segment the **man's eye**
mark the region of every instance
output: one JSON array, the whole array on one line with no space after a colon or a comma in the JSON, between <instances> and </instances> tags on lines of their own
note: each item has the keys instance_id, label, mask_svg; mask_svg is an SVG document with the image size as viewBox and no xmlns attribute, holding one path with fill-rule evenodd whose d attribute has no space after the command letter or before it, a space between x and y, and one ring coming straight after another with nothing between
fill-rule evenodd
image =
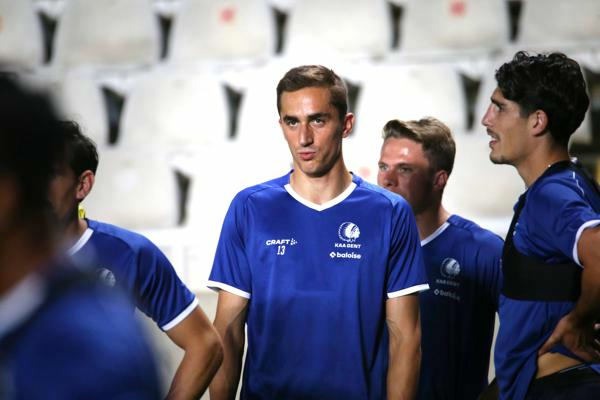
<instances>
[{"instance_id":1,"label":"man's eye","mask_svg":"<svg viewBox=\"0 0 600 400\"><path fill-rule=\"evenodd\" d=\"M388 167L387 169L387 165L385 165L381 164L380 166L379 164L379 170L383 172L387 171Z\"/></svg>"}]
</instances>

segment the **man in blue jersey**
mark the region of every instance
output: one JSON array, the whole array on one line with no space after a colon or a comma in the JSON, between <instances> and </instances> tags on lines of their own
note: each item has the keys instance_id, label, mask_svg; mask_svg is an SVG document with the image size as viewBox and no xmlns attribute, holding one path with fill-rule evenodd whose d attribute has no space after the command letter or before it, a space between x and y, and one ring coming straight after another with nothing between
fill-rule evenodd
<instances>
[{"instance_id":1,"label":"man in blue jersey","mask_svg":"<svg viewBox=\"0 0 600 400\"><path fill-rule=\"evenodd\" d=\"M523 180L527 189L519 199L503 251L503 271L504 281L500 303L500 326L495 353L495 365L501 399L596 399L600 390L600 376L595 372L593 363L599 361L600 343L595 339L594 322L600 315L600 193L595 182L569 157L568 146L569 138L583 120L589 101L582 72L577 62L559 53L532 55L519 51L511 61L504 64L496 71L497 87L491 95L491 104L482 120L490 139L490 158L493 163L514 165Z\"/></svg>"},{"instance_id":2,"label":"man in blue jersey","mask_svg":"<svg viewBox=\"0 0 600 400\"><path fill-rule=\"evenodd\" d=\"M453 168L455 153L455 144L448 126L434 118L428 117L415 121L390 120L383 127L383 142L379 163L378 184L404 197L412 207L420 236L430 289L419 297L422 332L422 359L418 395L418 399L439 399L474 400L487 384L490 354L494 330L494 322L500 288L502 241L498 236L457 215L451 215L442 204L443 192Z\"/></svg>"},{"instance_id":3,"label":"man in blue jersey","mask_svg":"<svg viewBox=\"0 0 600 400\"><path fill-rule=\"evenodd\" d=\"M160 391L154 359L140 327L126 310L129 303L121 296L88 277L56 256L57 219L46 197L53 169L64 148L64 136L50 104L44 95L26 91L11 80L0 75L0 399L160 399Z\"/></svg>"},{"instance_id":4,"label":"man in blue jersey","mask_svg":"<svg viewBox=\"0 0 600 400\"><path fill-rule=\"evenodd\" d=\"M247 327L248 344L241 393L243 399L395 399L411 399L415 396L420 362L420 331L417 293L428 288L415 222L409 206L401 197L366 182L347 171L342 154L342 141L351 131L355 117L348 111L346 86L334 72L322 66L300 66L287 72L276 87L279 122L293 158L293 170L281 177L243 190L234 199L225 218L208 286L220 290L215 324L224 341L224 363L210 386L211 399L233 399L238 385Z\"/></svg>"},{"instance_id":5,"label":"man in blue jersey","mask_svg":"<svg viewBox=\"0 0 600 400\"><path fill-rule=\"evenodd\" d=\"M79 206L92 189L99 158L94 143L81 133L77 124L65 120L61 125L66 137L66 152L63 162L59 163L51 185L50 198L55 210L60 217L65 241L70 247L68 253L78 265L93 270L102 279L120 287L130 296L137 308L153 319L174 343L184 350L184 356L177 370L167 397L174 399L198 399L205 390L220 364L222 357L222 351L218 334L200 307L196 298L179 278L165 255L151 242L143 236L116 226L81 217L77 214Z\"/></svg>"}]
</instances>

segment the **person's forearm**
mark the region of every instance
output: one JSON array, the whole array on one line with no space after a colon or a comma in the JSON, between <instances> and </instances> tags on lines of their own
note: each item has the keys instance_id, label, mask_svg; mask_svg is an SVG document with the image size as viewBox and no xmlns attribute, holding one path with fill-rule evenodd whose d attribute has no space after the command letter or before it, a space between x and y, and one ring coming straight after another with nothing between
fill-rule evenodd
<instances>
[{"instance_id":1,"label":"person's forearm","mask_svg":"<svg viewBox=\"0 0 600 400\"><path fill-rule=\"evenodd\" d=\"M171 400L199 399L206 390L213 377L221 364L223 357L223 351L221 343L215 332L209 332L202 342L185 350L184 356L177 370L171 385L167 398Z\"/></svg>"},{"instance_id":2,"label":"person's forearm","mask_svg":"<svg viewBox=\"0 0 600 400\"><path fill-rule=\"evenodd\" d=\"M387 398L391 400L402 399L413 400L416 396L419 376L421 357L420 340L417 335L416 337L411 337L403 338L400 343L394 343L390 340L390 358L387 377Z\"/></svg>"},{"instance_id":3,"label":"person's forearm","mask_svg":"<svg viewBox=\"0 0 600 400\"><path fill-rule=\"evenodd\" d=\"M600 265L589 264L585 266L582 273L581 292L580 296L572 312L573 316L582 324L592 324L596 319L600 318Z\"/></svg>"},{"instance_id":4,"label":"person's forearm","mask_svg":"<svg viewBox=\"0 0 600 400\"><path fill-rule=\"evenodd\" d=\"M210 396L211 400L226 400L235 399L241 371L241 367L243 355L245 339L243 329L240 336L240 332L235 335L231 332L225 332L221 333L217 327L217 329L223 338L224 346L223 363L214 377L209 387Z\"/></svg>"}]
</instances>

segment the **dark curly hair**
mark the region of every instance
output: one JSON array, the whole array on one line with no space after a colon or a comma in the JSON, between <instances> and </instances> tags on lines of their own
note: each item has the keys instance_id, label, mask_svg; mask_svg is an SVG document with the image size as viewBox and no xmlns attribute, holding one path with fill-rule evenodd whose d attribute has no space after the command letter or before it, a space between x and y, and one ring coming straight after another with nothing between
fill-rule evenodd
<instances>
[{"instance_id":1,"label":"dark curly hair","mask_svg":"<svg viewBox=\"0 0 600 400\"><path fill-rule=\"evenodd\" d=\"M88 137L83 134L78 124L74 121L66 120L60 122L66 141L64 156L64 164L70 168L77 177L87 170L91 170L95 174L97 170L99 159L95 143Z\"/></svg>"},{"instance_id":2,"label":"dark curly hair","mask_svg":"<svg viewBox=\"0 0 600 400\"><path fill-rule=\"evenodd\" d=\"M519 104L522 116L526 116L539 109L544 111L548 118L548 129L555 141L562 145L568 145L569 138L580 125L583 120L589 104L589 98L586 91L586 85L579 63L561 53L555 53L531 55L526 52L521 51L516 53L511 61L504 64L497 70L495 76L498 86L504 97Z\"/></svg>"}]
</instances>

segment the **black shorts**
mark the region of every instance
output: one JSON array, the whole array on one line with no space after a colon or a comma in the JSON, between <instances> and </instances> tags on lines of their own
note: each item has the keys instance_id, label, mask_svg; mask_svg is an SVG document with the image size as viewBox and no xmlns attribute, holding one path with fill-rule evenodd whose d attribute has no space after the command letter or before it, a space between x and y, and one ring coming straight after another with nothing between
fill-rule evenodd
<instances>
[{"instance_id":1,"label":"black shorts","mask_svg":"<svg viewBox=\"0 0 600 400\"><path fill-rule=\"evenodd\" d=\"M529 388L525 400L585 400L600 399L600 375L596 372L588 365L582 365L568 368L541 378L533 380ZM478 398L478 400L497 400L499 396L496 378L490 384Z\"/></svg>"},{"instance_id":2,"label":"black shorts","mask_svg":"<svg viewBox=\"0 0 600 400\"><path fill-rule=\"evenodd\" d=\"M527 393L526 400L577 400L600 399L600 375L596 372L588 365L582 365L569 368L541 378L533 380Z\"/></svg>"}]
</instances>

